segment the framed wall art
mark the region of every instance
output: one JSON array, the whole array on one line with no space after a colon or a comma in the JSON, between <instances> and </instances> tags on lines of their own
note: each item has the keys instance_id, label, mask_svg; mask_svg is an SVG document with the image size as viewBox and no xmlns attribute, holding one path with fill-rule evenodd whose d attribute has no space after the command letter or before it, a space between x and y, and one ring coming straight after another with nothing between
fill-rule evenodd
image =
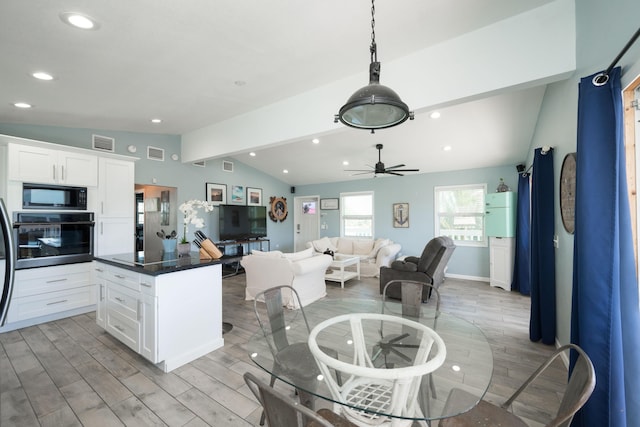
<instances>
[{"instance_id":1,"label":"framed wall art","mask_svg":"<svg viewBox=\"0 0 640 427\"><path fill-rule=\"evenodd\" d=\"M226 184L208 183L207 181L206 186L206 201L211 202L214 206L218 206L222 204L226 204L226 191L227 187Z\"/></svg>"},{"instance_id":2,"label":"framed wall art","mask_svg":"<svg viewBox=\"0 0 640 427\"><path fill-rule=\"evenodd\" d=\"M320 202L320 209L323 210L338 210L339 208L339 199L337 198L327 198L325 199L321 199Z\"/></svg>"},{"instance_id":3,"label":"framed wall art","mask_svg":"<svg viewBox=\"0 0 640 427\"><path fill-rule=\"evenodd\" d=\"M246 192L247 205L250 206L261 206L263 205L262 198L262 189L260 188L247 187Z\"/></svg>"},{"instance_id":4,"label":"framed wall art","mask_svg":"<svg viewBox=\"0 0 640 427\"><path fill-rule=\"evenodd\" d=\"M245 202L245 195L244 186L238 185L233 185L232 188L231 199L231 203L238 204L244 204Z\"/></svg>"},{"instance_id":5,"label":"framed wall art","mask_svg":"<svg viewBox=\"0 0 640 427\"><path fill-rule=\"evenodd\" d=\"M409 203L393 203L393 228L409 228Z\"/></svg>"}]
</instances>

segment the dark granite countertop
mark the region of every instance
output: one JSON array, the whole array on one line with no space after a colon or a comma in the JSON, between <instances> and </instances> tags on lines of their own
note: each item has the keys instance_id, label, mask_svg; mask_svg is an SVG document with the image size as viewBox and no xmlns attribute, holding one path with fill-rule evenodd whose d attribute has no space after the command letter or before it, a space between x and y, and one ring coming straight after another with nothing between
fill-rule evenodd
<instances>
[{"instance_id":1,"label":"dark granite countertop","mask_svg":"<svg viewBox=\"0 0 640 427\"><path fill-rule=\"evenodd\" d=\"M220 260L204 259L200 259L200 252L190 252L190 256L178 256L177 253L151 252L144 252L140 252L119 254L100 256L95 256L94 260L118 267L143 274L154 276L195 268L220 264Z\"/></svg>"}]
</instances>

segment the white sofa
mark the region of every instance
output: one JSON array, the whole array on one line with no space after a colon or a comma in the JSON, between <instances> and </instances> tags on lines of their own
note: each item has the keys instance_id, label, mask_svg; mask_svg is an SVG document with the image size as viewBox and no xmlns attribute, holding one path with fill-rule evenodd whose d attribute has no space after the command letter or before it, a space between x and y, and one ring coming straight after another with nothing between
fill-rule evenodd
<instances>
[{"instance_id":1,"label":"white sofa","mask_svg":"<svg viewBox=\"0 0 640 427\"><path fill-rule=\"evenodd\" d=\"M326 271L332 260L329 255L316 255L312 249L307 250L289 254L279 251L263 252L254 250L251 255L242 257L241 264L245 270L246 280L245 300L254 300L257 294L271 287L282 285L292 286L297 292L300 298L303 307L321 298L326 296L326 285L324 277ZM284 291L283 296L283 303L287 308L298 309L297 302L290 292Z\"/></svg>"},{"instance_id":2,"label":"white sofa","mask_svg":"<svg viewBox=\"0 0 640 427\"><path fill-rule=\"evenodd\" d=\"M339 237L323 237L323 238L306 243L307 248L311 248L317 253L322 253L328 249L332 250L335 254L357 256L360 258L360 275L366 277L378 277L382 266L389 267L396 258L401 249L401 245L384 238L372 239L363 239Z\"/></svg>"}]
</instances>

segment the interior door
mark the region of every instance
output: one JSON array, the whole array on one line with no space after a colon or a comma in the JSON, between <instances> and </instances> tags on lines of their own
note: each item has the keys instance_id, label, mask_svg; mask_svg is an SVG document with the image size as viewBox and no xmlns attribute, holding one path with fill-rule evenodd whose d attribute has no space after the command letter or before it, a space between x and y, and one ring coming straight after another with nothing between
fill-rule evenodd
<instances>
[{"instance_id":1,"label":"interior door","mask_svg":"<svg viewBox=\"0 0 640 427\"><path fill-rule=\"evenodd\" d=\"M306 249L306 242L318 239L320 234L320 219L319 196L309 196L305 197L296 197L294 200L294 243L295 251L300 251Z\"/></svg>"}]
</instances>

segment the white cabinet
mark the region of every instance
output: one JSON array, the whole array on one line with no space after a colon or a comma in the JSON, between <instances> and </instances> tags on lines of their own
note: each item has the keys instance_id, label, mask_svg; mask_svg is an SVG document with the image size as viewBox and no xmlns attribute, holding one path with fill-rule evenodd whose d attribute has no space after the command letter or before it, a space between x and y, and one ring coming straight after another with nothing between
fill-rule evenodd
<instances>
[{"instance_id":1,"label":"white cabinet","mask_svg":"<svg viewBox=\"0 0 640 427\"><path fill-rule=\"evenodd\" d=\"M97 185L98 180L97 176L98 164L97 155L26 145L10 143L8 147L8 176L10 180L26 182L72 185L78 185L91 187Z\"/></svg>"},{"instance_id":2,"label":"white cabinet","mask_svg":"<svg viewBox=\"0 0 640 427\"><path fill-rule=\"evenodd\" d=\"M134 224L135 202L134 163L130 161L108 158L99 158L99 177L98 194L99 200L96 225L97 239L96 255L103 255L132 252L135 248L135 229Z\"/></svg>"},{"instance_id":3,"label":"white cabinet","mask_svg":"<svg viewBox=\"0 0 640 427\"><path fill-rule=\"evenodd\" d=\"M92 279L91 270L91 262L20 270L15 271L14 293L12 297L7 320L8 324L22 322L18 327L40 323L58 318L66 317L65 312L75 310L72 314L83 312L93 311L96 298L96 288ZM15 329L9 324L7 330Z\"/></svg>"},{"instance_id":4,"label":"white cabinet","mask_svg":"<svg viewBox=\"0 0 640 427\"><path fill-rule=\"evenodd\" d=\"M150 361L157 364L164 372L168 372L224 345L222 337L221 265L217 264L175 271L155 276L135 272L127 269L96 261L96 276L102 277L102 282L98 279L98 283L104 284L104 301L98 301L98 308L103 302L104 314L96 314L96 323L117 339Z\"/></svg>"},{"instance_id":5,"label":"white cabinet","mask_svg":"<svg viewBox=\"0 0 640 427\"><path fill-rule=\"evenodd\" d=\"M490 237L490 286L497 287L510 291L511 287L513 272L515 238Z\"/></svg>"}]
</instances>

